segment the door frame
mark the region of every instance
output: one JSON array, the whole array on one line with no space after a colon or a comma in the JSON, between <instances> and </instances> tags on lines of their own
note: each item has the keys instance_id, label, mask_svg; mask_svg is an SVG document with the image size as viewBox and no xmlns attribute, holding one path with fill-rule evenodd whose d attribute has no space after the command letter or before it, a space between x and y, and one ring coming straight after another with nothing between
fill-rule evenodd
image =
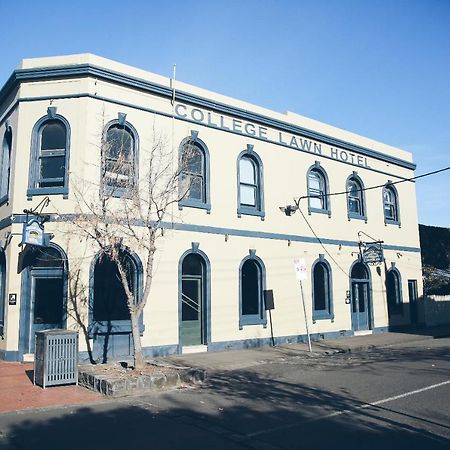
<instances>
[{"instance_id":1,"label":"door frame","mask_svg":"<svg viewBox=\"0 0 450 450\"><path fill-rule=\"evenodd\" d=\"M31 303L34 297L31 291L33 284L33 277L40 278L55 278L59 276L63 278L63 303L62 320L61 329L66 328L67 324L68 270L68 264L66 255L62 248L53 243L48 246L60 252L63 263L63 268L43 268L28 266L22 271L20 305L19 330L19 343L18 347L19 353L19 358L22 358L24 354L31 353L33 335L32 332L32 317L34 310L34 305Z\"/></svg>"},{"instance_id":2,"label":"door frame","mask_svg":"<svg viewBox=\"0 0 450 450\"><path fill-rule=\"evenodd\" d=\"M350 309L351 323L351 327L352 331L365 331L363 330L356 330L354 325L353 314L353 283L366 283L367 285L367 328L364 330L372 330L374 326L373 307L372 279L371 274L370 267L358 258L358 260L353 263L350 268L349 275L349 286L351 298ZM351 276L353 269L358 263L362 264L365 268L368 275L368 278L363 279L353 278Z\"/></svg>"},{"instance_id":3,"label":"door frame","mask_svg":"<svg viewBox=\"0 0 450 450\"><path fill-rule=\"evenodd\" d=\"M94 297L95 267L102 253L98 252L94 257L91 262L89 274L89 285L88 338L94 340L92 347L93 358L98 359L102 358L108 360L118 359L131 355L117 355L116 359L113 354L109 356L105 348L110 338L116 335L122 336L128 333L130 336L130 352L132 352L132 333L131 318L126 320L117 320L112 322L104 323L106 321L95 321L93 315L95 297ZM132 261L135 267L135 299L142 298L143 292L143 265L138 255L130 250L125 248L124 250ZM106 344L103 343L101 352L97 353L95 343L97 336L105 336ZM143 312L139 318L139 327L140 335L143 335L145 328L143 321Z\"/></svg>"},{"instance_id":4,"label":"door frame","mask_svg":"<svg viewBox=\"0 0 450 450\"><path fill-rule=\"evenodd\" d=\"M203 260L205 270L204 273L204 277L202 285L203 294L202 303L203 322L202 324L204 328L201 339L206 341L200 345L207 345L211 343L211 271L209 258L207 256L204 252L198 249L198 244L193 243L192 248L184 252L180 258L178 266L178 352L181 353L183 348L182 341L182 267L185 257L191 254L198 254Z\"/></svg>"}]
</instances>

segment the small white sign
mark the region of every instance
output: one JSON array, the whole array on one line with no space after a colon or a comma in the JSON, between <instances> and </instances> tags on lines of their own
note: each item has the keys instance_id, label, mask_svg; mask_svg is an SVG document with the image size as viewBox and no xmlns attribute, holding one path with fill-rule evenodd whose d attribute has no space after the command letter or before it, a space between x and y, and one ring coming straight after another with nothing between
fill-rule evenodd
<instances>
[{"instance_id":1,"label":"small white sign","mask_svg":"<svg viewBox=\"0 0 450 450\"><path fill-rule=\"evenodd\" d=\"M24 244L28 244L38 246L44 246L44 229L42 225L40 225L38 221L33 219L26 223L25 223L23 227L22 242Z\"/></svg>"},{"instance_id":2,"label":"small white sign","mask_svg":"<svg viewBox=\"0 0 450 450\"><path fill-rule=\"evenodd\" d=\"M294 264L296 276L297 280L301 281L307 279L307 274L306 263L304 259L302 258L297 258L295 259L294 260Z\"/></svg>"}]
</instances>

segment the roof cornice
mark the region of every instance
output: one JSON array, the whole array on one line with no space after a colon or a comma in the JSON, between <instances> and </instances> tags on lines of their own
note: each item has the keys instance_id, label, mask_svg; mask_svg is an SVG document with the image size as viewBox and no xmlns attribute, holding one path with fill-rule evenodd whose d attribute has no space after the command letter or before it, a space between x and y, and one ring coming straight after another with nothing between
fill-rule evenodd
<instances>
[{"instance_id":1,"label":"roof cornice","mask_svg":"<svg viewBox=\"0 0 450 450\"><path fill-rule=\"evenodd\" d=\"M85 63L70 65L38 68L16 69L0 91L0 104L5 101L9 94L23 82L41 81L68 78L91 77L100 79L153 94L171 99L174 93L170 87L95 65ZM175 94L175 100L199 107L203 107L215 112L236 117L300 136L308 138L383 161L414 171L416 167L414 163L330 136L257 113L237 107L214 101L210 99L183 91L177 90Z\"/></svg>"}]
</instances>

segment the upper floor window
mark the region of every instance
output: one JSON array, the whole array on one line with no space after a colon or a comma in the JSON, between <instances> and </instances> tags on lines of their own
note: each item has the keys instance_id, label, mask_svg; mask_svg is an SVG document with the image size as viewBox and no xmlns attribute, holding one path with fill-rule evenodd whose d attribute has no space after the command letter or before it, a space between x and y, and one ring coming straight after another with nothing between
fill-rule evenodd
<instances>
[{"instance_id":1,"label":"upper floor window","mask_svg":"<svg viewBox=\"0 0 450 450\"><path fill-rule=\"evenodd\" d=\"M328 186L326 174L317 164L310 168L308 172L307 178L308 200L308 204L309 212L330 213L328 190Z\"/></svg>"},{"instance_id":2,"label":"upper floor window","mask_svg":"<svg viewBox=\"0 0 450 450\"><path fill-rule=\"evenodd\" d=\"M33 131L32 150L32 156L30 166L30 179L29 183L28 196L37 195L56 194L60 193L68 195L68 173L69 151L69 127L67 121L63 118L53 113L52 118L46 117L37 122Z\"/></svg>"},{"instance_id":3,"label":"upper floor window","mask_svg":"<svg viewBox=\"0 0 450 450\"><path fill-rule=\"evenodd\" d=\"M358 176L355 174L348 178L346 188L347 193L348 213L348 217L351 218L366 219L366 212L364 191L364 187L362 182Z\"/></svg>"},{"instance_id":4,"label":"upper floor window","mask_svg":"<svg viewBox=\"0 0 450 450\"><path fill-rule=\"evenodd\" d=\"M240 326L247 325L262 324L266 323L263 294L265 283L265 270L262 261L254 255L248 257L241 263L240 272Z\"/></svg>"},{"instance_id":5,"label":"upper floor window","mask_svg":"<svg viewBox=\"0 0 450 450\"><path fill-rule=\"evenodd\" d=\"M313 320L333 318L332 289L331 268L326 260L321 255L318 261L314 263L312 271L313 303Z\"/></svg>"},{"instance_id":6,"label":"upper floor window","mask_svg":"<svg viewBox=\"0 0 450 450\"><path fill-rule=\"evenodd\" d=\"M238 215L244 214L253 215L264 217L263 185L262 172L262 162L258 156L252 150L253 146L247 146L252 149L242 153L241 154L238 159Z\"/></svg>"},{"instance_id":7,"label":"upper floor window","mask_svg":"<svg viewBox=\"0 0 450 450\"><path fill-rule=\"evenodd\" d=\"M383 192L383 199L384 217L386 223L391 223L398 224L399 222L398 200L397 193L394 186L388 184L384 187Z\"/></svg>"},{"instance_id":8,"label":"upper floor window","mask_svg":"<svg viewBox=\"0 0 450 450\"><path fill-rule=\"evenodd\" d=\"M131 190L135 188L137 175L136 158L137 160L136 143L137 133L133 130L129 124L121 124L116 121L107 127L104 137L103 148L103 161L102 180L105 193L115 196L120 197L129 195Z\"/></svg>"},{"instance_id":9,"label":"upper floor window","mask_svg":"<svg viewBox=\"0 0 450 450\"><path fill-rule=\"evenodd\" d=\"M12 142L12 133L11 128L8 128L5 133L3 140L1 160L1 170L0 193L0 204L1 204L7 201L9 193L10 173L11 160Z\"/></svg>"},{"instance_id":10,"label":"upper floor window","mask_svg":"<svg viewBox=\"0 0 450 450\"><path fill-rule=\"evenodd\" d=\"M206 209L210 211L209 172L209 153L206 145L196 135L192 138L188 138L183 141L180 147L180 173L179 194L180 198L179 205Z\"/></svg>"}]
</instances>

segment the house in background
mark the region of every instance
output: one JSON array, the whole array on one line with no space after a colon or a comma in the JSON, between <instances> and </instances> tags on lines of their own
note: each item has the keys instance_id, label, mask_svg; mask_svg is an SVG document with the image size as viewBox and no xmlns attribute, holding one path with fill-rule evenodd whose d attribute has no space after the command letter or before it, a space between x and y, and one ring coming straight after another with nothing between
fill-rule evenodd
<instances>
[{"instance_id":1,"label":"house in background","mask_svg":"<svg viewBox=\"0 0 450 450\"><path fill-rule=\"evenodd\" d=\"M424 297L422 315L422 322L428 326L432 326L450 323L450 229L448 228L430 226L419 224L419 230L424 280Z\"/></svg>"},{"instance_id":2,"label":"house in background","mask_svg":"<svg viewBox=\"0 0 450 450\"><path fill-rule=\"evenodd\" d=\"M307 274L303 283L308 321L313 338L380 332L415 320L416 303L422 292L422 281L415 184L407 180L414 176L415 165L410 153L292 113L279 113L93 55L87 54L23 60L0 91L1 180L0 185L0 334L0 358L19 361L34 354L34 332L47 328L80 328L69 311L68 296L74 265L80 264L80 319L87 328L87 342L81 341L81 357L85 357L89 341L95 358L119 359L131 353L130 319L115 267L101 259L84 240L70 246L71 222L79 211L75 193L81 180L103 187L92 192L99 197L120 178L123 196L129 187L143 182L145 160L156 134L164 135L173 155L174 168L187 152L195 157L185 174L193 183L188 195L174 206L163 225L164 233L158 252L151 297L141 319L142 341L146 355L230 349L270 344L270 329L264 305L264 289L271 289L274 295L273 330L277 344L304 341L307 332L293 260L303 259ZM50 198L44 232L54 236L50 242L26 257L19 252L24 223L30 220L23 211L33 209L45 198ZM138 249L130 251L123 249L133 294L140 295L145 255ZM127 154L102 153L102 141L120 137ZM377 241L384 258L380 264L371 265L362 252ZM302 214L286 215L279 210L302 196L299 204ZM124 157L129 168L117 174L113 161Z\"/></svg>"}]
</instances>

